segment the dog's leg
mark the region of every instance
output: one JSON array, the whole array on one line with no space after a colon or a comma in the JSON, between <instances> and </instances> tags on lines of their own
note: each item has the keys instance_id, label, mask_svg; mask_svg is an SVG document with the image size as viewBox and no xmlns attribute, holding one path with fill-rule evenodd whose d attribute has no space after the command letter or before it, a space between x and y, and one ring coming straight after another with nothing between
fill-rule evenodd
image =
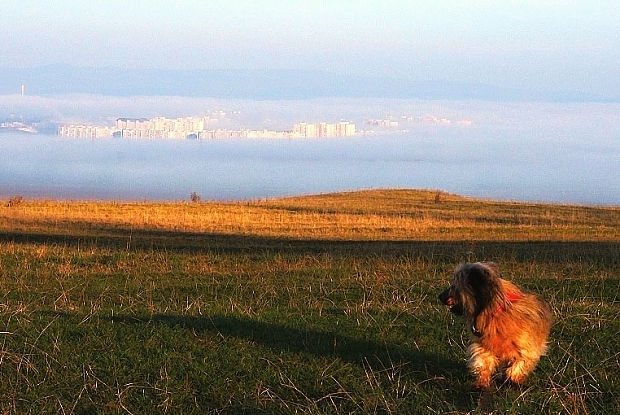
<instances>
[{"instance_id":1,"label":"dog's leg","mask_svg":"<svg viewBox=\"0 0 620 415\"><path fill-rule=\"evenodd\" d=\"M509 381L515 384L519 385L524 383L529 375L534 369L538 362L539 358L537 356L529 359L521 359L517 360L510 365L506 370L506 376Z\"/></svg>"},{"instance_id":2,"label":"dog's leg","mask_svg":"<svg viewBox=\"0 0 620 415\"><path fill-rule=\"evenodd\" d=\"M515 384L522 384L525 382L529 375L535 368L541 356L545 352L546 346L546 342L542 339L538 339L529 335L527 331L519 340L520 347L517 356L507 368L505 373L508 380Z\"/></svg>"},{"instance_id":3,"label":"dog's leg","mask_svg":"<svg viewBox=\"0 0 620 415\"><path fill-rule=\"evenodd\" d=\"M469 349L470 356L469 365L471 371L477 379L474 384L475 387L485 389L490 386L491 378L496 369L499 361L495 355L484 348L478 343L472 343Z\"/></svg>"}]
</instances>

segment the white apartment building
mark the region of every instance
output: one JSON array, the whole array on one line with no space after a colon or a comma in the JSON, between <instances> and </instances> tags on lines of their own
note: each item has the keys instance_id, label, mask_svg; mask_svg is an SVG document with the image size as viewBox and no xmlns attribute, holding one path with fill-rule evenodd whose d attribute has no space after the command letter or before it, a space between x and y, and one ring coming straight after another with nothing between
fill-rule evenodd
<instances>
[{"instance_id":1,"label":"white apartment building","mask_svg":"<svg viewBox=\"0 0 620 415\"><path fill-rule=\"evenodd\" d=\"M356 131L355 124L347 121L343 121L334 124L322 122L309 124L304 122L295 124L292 131L292 137L314 138L315 137L339 137L354 136Z\"/></svg>"},{"instance_id":2,"label":"white apartment building","mask_svg":"<svg viewBox=\"0 0 620 415\"><path fill-rule=\"evenodd\" d=\"M64 126L60 126L58 130L58 135L65 137L78 138L111 138L116 130L113 128L109 127L86 125L66 125Z\"/></svg>"}]
</instances>

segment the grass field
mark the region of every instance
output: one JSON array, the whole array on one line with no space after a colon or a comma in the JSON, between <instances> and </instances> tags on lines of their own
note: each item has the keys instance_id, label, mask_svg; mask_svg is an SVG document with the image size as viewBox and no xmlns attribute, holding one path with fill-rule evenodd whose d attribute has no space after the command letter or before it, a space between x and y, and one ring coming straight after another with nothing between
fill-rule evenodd
<instances>
[{"instance_id":1,"label":"grass field","mask_svg":"<svg viewBox=\"0 0 620 415\"><path fill-rule=\"evenodd\" d=\"M483 201L430 191L397 190L356 192L238 203L148 203L29 201L0 209L0 411L4 413L225 413L229 414L358 413L415 414L420 413L609 414L618 411L620 355L620 209L613 207L591 207ZM436 300L458 262L480 260L497 262L504 276L548 299L555 316L548 356L544 357L526 387L498 385L483 393L472 390L464 359L470 333L461 320L447 312Z\"/></svg>"}]
</instances>

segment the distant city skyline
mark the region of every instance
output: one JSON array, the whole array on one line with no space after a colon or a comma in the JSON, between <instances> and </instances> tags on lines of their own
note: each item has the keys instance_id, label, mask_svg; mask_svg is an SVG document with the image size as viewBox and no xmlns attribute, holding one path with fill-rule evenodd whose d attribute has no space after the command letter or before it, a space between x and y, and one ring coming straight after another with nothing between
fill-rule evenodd
<instances>
[{"instance_id":1,"label":"distant city skyline","mask_svg":"<svg viewBox=\"0 0 620 415\"><path fill-rule=\"evenodd\" d=\"M620 101L620 2L614 0L588 1L579 0L567 1L413 1L255 1L81 1L43 2L31 0L5 0L0 18L0 42L3 46L0 69L27 68L56 64L93 68L192 70L204 69L273 71L285 69L325 72L333 77L337 75L359 79L382 79L493 85L506 89L576 93L581 96ZM18 81L12 88L18 94L23 83L26 94L38 92L26 82ZM101 82L105 83L108 72L101 71Z\"/></svg>"},{"instance_id":2,"label":"distant city skyline","mask_svg":"<svg viewBox=\"0 0 620 415\"><path fill-rule=\"evenodd\" d=\"M291 130L281 130L238 128L234 129L213 127L219 121L208 116L168 118L159 116L150 119L144 118L117 118L114 126L101 125L65 124L58 127L58 135L65 137L80 138L110 138L114 137L136 139L211 139L234 138L266 138L270 139L283 138L322 138L353 137L356 133L356 127L355 123L343 120L333 123L322 121L313 123L301 122L295 123ZM21 128L22 124L18 123L17 129Z\"/></svg>"}]
</instances>

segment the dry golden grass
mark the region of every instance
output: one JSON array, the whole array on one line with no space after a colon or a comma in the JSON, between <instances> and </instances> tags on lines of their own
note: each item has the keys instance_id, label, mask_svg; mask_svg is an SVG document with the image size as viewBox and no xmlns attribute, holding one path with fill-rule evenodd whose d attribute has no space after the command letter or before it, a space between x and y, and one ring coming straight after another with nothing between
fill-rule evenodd
<instances>
[{"instance_id":1,"label":"dry golden grass","mask_svg":"<svg viewBox=\"0 0 620 415\"><path fill-rule=\"evenodd\" d=\"M27 201L12 207L0 206L0 231L8 232L103 233L115 230L165 231L325 240L490 240L619 241L620 210L616 207L599 207L486 201L431 191L405 190L375 190L247 202L219 202L193 203L38 201Z\"/></svg>"}]
</instances>

